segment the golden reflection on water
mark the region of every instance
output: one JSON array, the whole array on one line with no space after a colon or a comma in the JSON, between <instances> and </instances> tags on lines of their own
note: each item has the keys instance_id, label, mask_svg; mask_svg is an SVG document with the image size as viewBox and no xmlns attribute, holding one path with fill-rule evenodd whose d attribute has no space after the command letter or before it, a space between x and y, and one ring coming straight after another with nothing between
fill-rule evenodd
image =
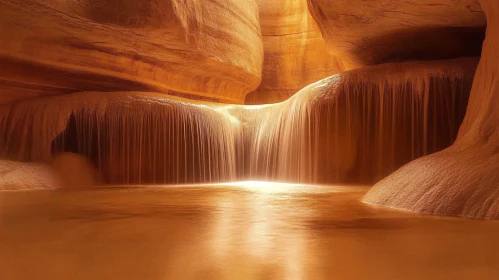
<instances>
[{"instance_id":1,"label":"golden reflection on water","mask_svg":"<svg viewBox=\"0 0 499 280\"><path fill-rule=\"evenodd\" d=\"M499 279L499 245L496 241L499 230L499 222L425 216L374 207L357 202L367 188L332 186L313 186L244 182L230 185L123 188L105 188L16 192L0 192L0 270L2 280L21 279L150 279L155 280L178 279L383 279Z\"/></svg>"},{"instance_id":2,"label":"golden reflection on water","mask_svg":"<svg viewBox=\"0 0 499 280\"><path fill-rule=\"evenodd\" d=\"M368 186L355 186L333 185L306 184L290 183L281 182L259 181L242 181L238 182L221 183L207 184L201 184L197 186L204 186L219 187L241 189L259 193L274 194L299 193L319 193L342 192L356 192L364 190Z\"/></svg>"},{"instance_id":3,"label":"golden reflection on water","mask_svg":"<svg viewBox=\"0 0 499 280\"><path fill-rule=\"evenodd\" d=\"M277 274L274 268L275 277L279 276L283 279L305 279L302 268L306 260L306 231L289 231L284 235L278 236L279 233L285 231L286 226L283 222L290 224L298 223L296 213L292 213L293 209L287 208L283 209L273 201L278 199L280 205L288 198L281 194L302 191L304 185L281 183L275 183L259 181L246 181L242 182L216 185L251 191L251 195L246 196L243 200L235 201L232 196L224 196L217 200L218 213L214 218L214 225L212 235L212 253L222 262L240 254L241 247L245 255L244 258L251 258L252 262L259 263L262 267L269 266L278 267ZM233 271L234 278L240 279L237 274L251 274L251 271L244 271L244 266L242 271ZM311 213L305 213L301 210L301 215L311 215ZM278 217L286 216L285 222ZM246 225L240 228L241 223Z\"/></svg>"}]
</instances>

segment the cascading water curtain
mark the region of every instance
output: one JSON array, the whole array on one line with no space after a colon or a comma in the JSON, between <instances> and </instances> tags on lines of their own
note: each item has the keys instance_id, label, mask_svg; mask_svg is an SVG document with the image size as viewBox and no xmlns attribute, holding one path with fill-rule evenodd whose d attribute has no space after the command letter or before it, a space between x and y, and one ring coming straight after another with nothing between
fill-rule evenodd
<instances>
[{"instance_id":1,"label":"cascading water curtain","mask_svg":"<svg viewBox=\"0 0 499 280\"><path fill-rule=\"evenodd\" d=\"M37 99L4 106L0 111L0 156L4 159L27 161L48 161L53 153L67 151L84 155L92 160L102 173L107 182L113 184L165 184L226 182L238 180L262 180L307 183L371 183L389 174L402 165L416 158L442 149L453 143L464 115L476 65L475 59L453 61L383 65L342 73L308 86L286 101L278 104L259 106L229 105L188 101L155 93L80 93L63 96Z\"/></svg>"}]
</instances>

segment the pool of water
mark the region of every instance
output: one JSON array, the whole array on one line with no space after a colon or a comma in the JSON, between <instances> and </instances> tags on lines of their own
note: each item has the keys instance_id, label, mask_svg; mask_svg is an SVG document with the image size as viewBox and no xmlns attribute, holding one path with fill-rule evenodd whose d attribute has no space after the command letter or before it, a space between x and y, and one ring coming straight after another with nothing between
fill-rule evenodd
<instances>
[{"instance_id":1,"label":"pool of water","mask_svg":"<svg viewBox=\"0 0 499 280\"><path fill-rule=\"evenodd\" d=\"M499 222L458 218L443 218L375 207L360 203L359 199L368 189L364 187L321 186L292 185L251 182L239 184L163 187L125 187L0 192L0 278L4 280L17 279L206 279L499 279Z\"/></svg>"}]
</instances>

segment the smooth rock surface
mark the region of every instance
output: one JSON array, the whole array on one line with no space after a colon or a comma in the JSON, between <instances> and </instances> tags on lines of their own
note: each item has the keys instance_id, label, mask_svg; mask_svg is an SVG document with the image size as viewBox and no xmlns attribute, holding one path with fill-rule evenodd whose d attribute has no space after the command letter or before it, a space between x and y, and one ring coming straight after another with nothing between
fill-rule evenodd
<instances>
[{"instance_id":1,"label":"smooth rock surface","mask_svg":"<svg viewBox=\"0 0 499 280\"><path fill-rule=\"evenodd\" d=\"M258 88L246 96L245 104L263 104L280 102L287 99L304 87L312 83L345 70L343 64L340 59L328 53L326 44L317 25L309 12L306 0L258 0L259 11L264 49L264 60L262 76L262 82Z\"/></svg>"},{"instance_id":2,"label":"smooth rock surface","mask_svg":"<svg viewBox=\"0 0 499 280\"><path fill-rule=\"evenodd\" d=\"M319 26L326 41L330 52L341 58L348 69L375 64L408 60L446 59L467 56L475 56L479 54L485 26L485 16L476 0L385 0L381 1L363 0L308 0L311 13Z\"/></svg>"},{"instance_id":3,"label":"smooth rock surface","mask_svg":"<svg viewBox=\"0 0 499 280\"><path fill-rule=\"evenodd\" d=\"M133 90L153 91L171 94L175 93L191 97L223 102L243 103L245 95L260 84L263 55L262 39L258 19L258 8L255 0L219 0L207 1L195 0L147 1L107 0L62 1L56 0L0 0L0 36L2 43L0 49L0 104L41 96L92 90L104 91Z\"/></svg>"},{"instance_id":4,"label":"smooth rock surface","mask_svg":"<svg viewBox=\"0 0 499 280\"><path fill-rule=\"evenodd\" d=\"M450 148L410 163L374 186L364 198L364 202L421 212L443 215L455 215L482 218L499 219L499 65L499 2L492 0L480 0L481 5L487 16L488 27L482 55L474 81L466 116L460 129L457 140Z\"/></svg>"}]
</instances>

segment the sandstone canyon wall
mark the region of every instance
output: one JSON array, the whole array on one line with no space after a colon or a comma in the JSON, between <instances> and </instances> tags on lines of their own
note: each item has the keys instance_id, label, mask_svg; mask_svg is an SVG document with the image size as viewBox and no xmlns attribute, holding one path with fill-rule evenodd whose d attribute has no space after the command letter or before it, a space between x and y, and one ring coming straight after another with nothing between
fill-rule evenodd
<instances>
[{"instance_id":1,"label":"sandstone canyon wall","mask_svg":"<svg viewBox=\"0 0 499 280\"><path fill-rule=\"evenodd\" d=\"M487 18L487 31L481 58L473 85L470 100L465 119L460 129L458 138L452 146L440 152L417 160L401 168L396 172L377 184L373 188L364 198L364 202L434 214L489 218L499 219L499 133L498 129L499 117L499 2L492 0L480 0L481 7L485 11Z\"/></svg>"},{"instance_id":2,"label":"sandstone canyon wall","mask_svg":"<svg viewBox=\"0 0 499 280\"><path fill-rule=\"evenodd\" d=\"M258 87L261 79L263 51L256 0L216 0L212 1L196 0L185 1L177 0L162 1L96 0L71 1L51 0L0 0L0 36L2 43L0 49L0 104L42 96L93 90L102 91L137 90L158 92L230 103L243 103L245 95Z\"/></svg>"},{"instance_id":3,"label":"sandstone canyon wall","mask_svg":"<svg viewBox=\"0 0 499 280\"><path fill-rule=\"evenodd\" d=\"M330 52L341 58L347 68L355 68L367 65L408 60L446 59L467 56L476 56L480 54L480 44L475 43L483 40L483 31L485 24L485 18L480 6L476 0L388 0L382 1L360 0L308 0L311 13L319 26L326 41Z\"/></svg>"},{"instance_id":4,"label":"sandstone canyon wall","mask_svg":"<svg viewBox=\"0 0 499 280\"><path fill-rule=\"evenodd\" d=\"M262 78L262 82L256 90L248 94L245 100L246 104L263 104L280 102L287 99L304 87L312 83L345 70L341 60L327 52L327 46L317 25L309 12L306 0L258 0L261 27L264 47L264 60Z\"/></svg>"}]
</instances>

